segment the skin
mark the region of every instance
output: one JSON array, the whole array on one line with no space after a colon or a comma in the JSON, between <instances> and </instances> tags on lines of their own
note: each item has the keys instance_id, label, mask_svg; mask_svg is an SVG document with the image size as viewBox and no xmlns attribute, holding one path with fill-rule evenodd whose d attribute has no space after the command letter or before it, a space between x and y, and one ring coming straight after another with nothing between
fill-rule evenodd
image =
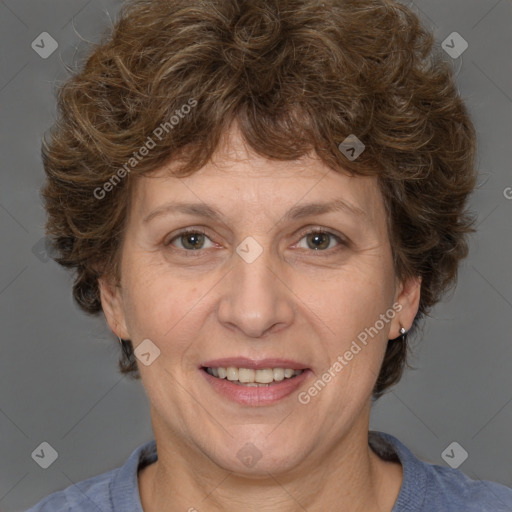
<instances>
[{"instance_id":1,"label":"skin","mask_svg":"<svg viewBox=\"0 0 512 512\"><path fill-rule=\"evenodd\" d=\"M147 337L160 349L160 356L149 366L139 364L142 382L150 401L152 423L158 450L158 461L138 472L139 488L144 511L314 511L339 509L341 502L345 511L391 511L402 484L402 465L381 460L367 445L371 396L388 340L398 336L400 327L410 328L419 306L420 279L398 280L394 272L383 202L375 178L349 176L326 167L316 155L288 162L267 160L246 148L234 124L209 164L185 179L172 176L173 164L165 165L135 184L122 251L120 286L116 286L107 277L100 279L101 300L107 321L115 334L138 345ZM306 363L313 372L298 391L305 391L350 348L352 341L398 301L402 310L307 404L300 404L295 393L273 405L246 407L222 397L207 383L198 368L202 361L239 355L255 359L279 357ZM143 218L161 205L175 200L210 204L224 214L223 221L174 212L143 223ZM363 211L363 216L341 211L284 221L284 214L292 207L311 202L325 203L340 198ZM263 253L250 264L236 254L236 247L249 235L263 248ZM254 466L246 467L237 457L237 452L250 441L262 456ZM179 230L191 227L206 230L206 238L179 237ZM306 232L313 227L334 234L317 240Z\"/></svg>"}]
</instances>

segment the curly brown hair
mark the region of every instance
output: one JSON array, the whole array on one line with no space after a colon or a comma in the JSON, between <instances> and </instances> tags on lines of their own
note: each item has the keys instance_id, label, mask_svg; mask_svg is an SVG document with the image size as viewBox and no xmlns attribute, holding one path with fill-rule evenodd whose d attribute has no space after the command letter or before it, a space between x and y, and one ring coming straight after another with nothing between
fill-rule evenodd
<instances>
[{"instance_id":1,"label":"curly brown hair","mask_svg":"<svg viewBox=\"0 0 512 512\"><path fill-rule=\"evenodd\" d=\"M136 177L149 173L173 158L182 163L175 176L189 176L208 162L231 123L235 119L247 144L259 154L277 160L294 160L313 150L334 171L376 176L385 204L396 275L400 278L422 277L421 299L413 327L456 281L458 262L467 255L467 239L475 219L466 211L467 199L475 185L476 135L472 122L455 85L452 66L444 59L432 36L410 9L392 0L133 0L124 5L111 32L95 47L82 68L58 89L58 117L48 140L43 140L42 155L47 178L42 193L48 217L45 231L57 254L56 262L75 271L73 297L83 310L94 315L102 311L98 282L100 275L112 276L119 283L119 260L130 195ZM407 357L407 342L392 342L388 347L373 393L375 399L400 379ZM356 134L367 149L353 162L339 150L339 145L349 134ZM130 340L123 340L120 370L140 378ZM137 158L147 144L155 143L143 158ZM186 104L195 106L185 115L179 115ZM179 126L174 128L173 116L179 118Z\"/></svg>"}]
</instances>

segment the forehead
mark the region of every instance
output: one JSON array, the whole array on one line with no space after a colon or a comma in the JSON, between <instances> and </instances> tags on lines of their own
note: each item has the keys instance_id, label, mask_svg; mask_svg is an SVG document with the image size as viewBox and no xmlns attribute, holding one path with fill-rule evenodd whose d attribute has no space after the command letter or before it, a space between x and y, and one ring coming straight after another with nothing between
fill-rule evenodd
<instances>
[{"instance_id":1,"label":"forehead","mask_svg":"<svg viewBox=\"0 0 512 512\"><path fill-rule=\"evenodd\" d=\"M149 175L136 180L133 192L133 212L138 219L146 219L156 210L171 202L202 203L206 205L215 205L215 209L226 214L240 216L240 206L253 213L272 212L276 215L283 215L293 207L296 212L302 206L313 203L317 205L344 201L346 213L358 213L367 220L380 218L383 213L383 202L375 177L351 176L347 172L331 170L316 154L310 154L299 159L286 161L270 159L256 153L246 146L238 132L234 131L225 136L210 162L190 176L179 178L173 174L179 163L168 162Z\"/></svg>"}]
</instances>

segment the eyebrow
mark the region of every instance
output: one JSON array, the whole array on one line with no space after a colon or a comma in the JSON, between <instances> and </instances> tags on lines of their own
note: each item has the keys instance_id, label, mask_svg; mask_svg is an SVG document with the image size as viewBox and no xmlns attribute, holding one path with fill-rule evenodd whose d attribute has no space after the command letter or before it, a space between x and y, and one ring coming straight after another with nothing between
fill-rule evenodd
<instances>
[{"instance_id":1,"label":"eyebrow","mask_svg":"<svg viewBox=\"0 0 512 512\"><path fill-rule=\"evenodd\" d=\"M367 213L359 207L353 205L342 199L336 199L326 203L309 203L292 207L288 212L284 214L282 220L286 221L300 219L308 216L325 214L339 211L343 211L353 216L360 217L367 217ZM220 211L205 203L194 203L172 202L163 205L155 209L144 218L142 222L145 224L157 217L173 213L180 213L213 219L219 221L224 222L225 217Z\"/></svg>"}]
</instances>

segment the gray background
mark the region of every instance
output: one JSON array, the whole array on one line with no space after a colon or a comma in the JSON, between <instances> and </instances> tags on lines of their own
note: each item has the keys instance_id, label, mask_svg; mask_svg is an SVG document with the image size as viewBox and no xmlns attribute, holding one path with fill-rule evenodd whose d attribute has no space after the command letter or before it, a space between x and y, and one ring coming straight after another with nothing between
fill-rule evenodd
<instances>
[{"instance_id":1,"label":"gray background","mask_svg":"<svg viewBox=\"0 0 512 512\"><path fill-rule=\"evenodd\" d=\"M9 512L24 510L49 493L122 464L134 448L152 438L147 399L140 382L132 381L117 372L118 343L106 326L104 317L93 318L81 313L71 300L71 276L37 250L43 236L44 214L38 192L44 175L40 158L40 137L54 120L54 85L67 78L65 65L73 66L73 57L87 50L88 41L96 41L115 17L121 2L116 0L4 0L0 2L0 77L1 161L0 213L1 247L0 292L1 337L0 380L0 511ZM512 0L417 0L410 5L434 31L438 45L455 30L470 44L466 52L453 63L461 93L466 100L479 134L480 186L470 202L479 215L479 233L473 237L470 257L462 264L458 288L434 312L426 324L423 340L414 343L414 371L409 371L401 383L374 406L371 428L394 434L424 460L446 466L441 452L455 440L470 454L460 469L473 478L493 480L512 487L512 383L511 360L512 274L509 267L512 250L512 199L511 151L512 99L511 47ZM58 451L58 459L47 469L41 469L30 456L42 441L48 442ZM57 40L60 47L49 57L43 60L30 45L45 30Z\"/></svg>"}]
</instances>

